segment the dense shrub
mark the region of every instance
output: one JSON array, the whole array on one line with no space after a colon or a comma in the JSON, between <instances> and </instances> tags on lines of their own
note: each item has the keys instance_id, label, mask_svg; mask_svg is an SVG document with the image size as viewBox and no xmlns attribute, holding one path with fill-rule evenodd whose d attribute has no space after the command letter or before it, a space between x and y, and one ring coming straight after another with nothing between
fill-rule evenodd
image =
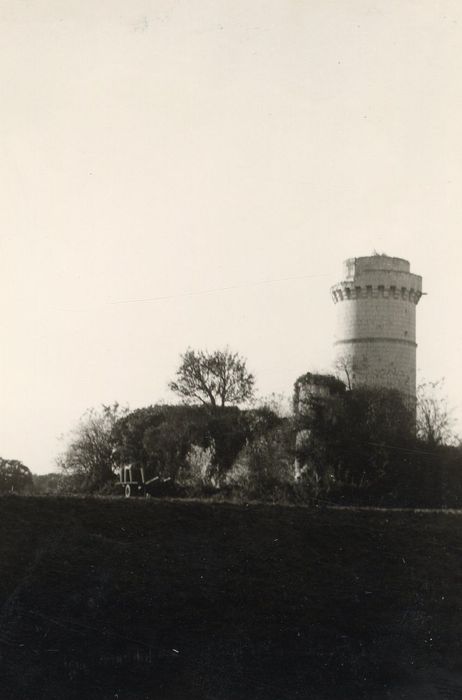
<instances>
[{"instance_id":1,"label":"dense shrub","mask_svg":"<svg viewBox=\"0 0 462 700\"><path fill-rule=\"evenodd\" d=\"M124 417L115 424L112 437L115 446L114 457L119 464L131 463L144 468L147 479L157 476L191 484L191 477L195 475L199 482L219 484L230 470L243 447L275 427L281 420L270 409L259 409L242 411L236 407L213 408L202 406L182 406L160 405L137 410Z\"/></svg>"},{"instance_id":2,"label":"dense shrub","mask_svg":"<svg viewBox=\"0 0 462 700\"><path fill-rule=\"evenodd\" d=\"M325 397L316 395L305 397L307 404L304 411L297 416L298 439L296 446L296 458L304 481L312 487L315 495L335 497L356 492L370 492L377 488L383 488L384 481L397 472L401 464L412 455L415 443L414 430L414 418L412 408L407 406L399 392L393 390L360 388L343 393L339 393Z\"/></svg>"}]
</instances>

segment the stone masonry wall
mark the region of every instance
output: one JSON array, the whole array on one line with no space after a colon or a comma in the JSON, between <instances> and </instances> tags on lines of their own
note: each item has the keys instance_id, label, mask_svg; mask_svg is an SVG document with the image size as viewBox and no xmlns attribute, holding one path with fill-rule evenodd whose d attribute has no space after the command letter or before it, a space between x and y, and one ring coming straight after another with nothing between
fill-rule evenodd
<instances>
[{"instance_id":1,"label":"stone masonry wall","mask_svg":"<svg viewBox=\"0 0 462 700\"><path fill-rule=\"evenodd\" d=\"M396 389L415 397L416 383L416 306L421 296L421 277L410 273L408 262L401 259L378 255L365 258L350 259L344 263L345 279L331 289L337 315L335 346L337 362L347 364L350 372L353 385L379 386Z\"/></svg>"}]
</instances>

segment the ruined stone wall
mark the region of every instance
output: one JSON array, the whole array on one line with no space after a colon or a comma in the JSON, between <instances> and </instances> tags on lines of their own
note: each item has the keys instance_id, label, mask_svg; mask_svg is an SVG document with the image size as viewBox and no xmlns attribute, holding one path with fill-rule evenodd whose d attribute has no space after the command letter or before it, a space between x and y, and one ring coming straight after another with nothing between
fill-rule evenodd
<instances>
[{"instance_id":1,"label":"ruined stone wall","mask_svg":"<svg viewBox=\"0 0 462 700\"><path fill-rule=\"evenodd\" d=\"M337 313L335 348L337 365L345 365L350 374L352 386L364 385L398 389L409 396L416 396L416 306L422 294L422 281L420 276L411 273L409 263L404 260L381 255L350 259L344 262L344 279L330 289Z\"/></svg>"}]
</instances>

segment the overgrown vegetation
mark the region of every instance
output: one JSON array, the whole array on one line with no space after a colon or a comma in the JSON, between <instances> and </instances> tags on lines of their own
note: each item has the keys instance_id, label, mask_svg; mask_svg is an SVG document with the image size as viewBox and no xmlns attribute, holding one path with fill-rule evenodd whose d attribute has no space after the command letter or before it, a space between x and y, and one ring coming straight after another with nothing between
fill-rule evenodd
<instances>
[{"instance_id":1,"label":"overgrown vegetation","mask_svg":"<svg viewBox=\"0 0 462 700\"><path fill-rule=\"evenodd\" d=\"M116 404L88 410L71 434L66 448L57 460L62 476L35 481L36 493L121 493L115 483L119 472L129 464L147 479L170 484L156 494L244 500L424 506L462 506L462 450L452 431L451 415L441 391L441 382L428 383L419 388L417 406L412 398L405 398L399 391L377 388L350 388L336 376L307 373L295 381L292 414L288 416L271 401L254 408L239 408L236 404L253 398L254 380L243 358L227 349L211 353L188 350L182 357L175 381L169 384L185 401L182 405L154 405L131 411Z\"/></svg>"},{"instance_id":2,"label":"overgrown vegetation","mask_svg":"<svg viewBox=\"0 0 462 700\"><path fill-rule=\"evenodd\" d=\"M157 494L225 499L289 502L329 502L333 503L420 506L462 506L462 451L459 445L448 445L416 435L415 408L404 403L399 392L381 389L359 389L345 391L343 386L327 381L320 383L317 375L307 375L297 384L295 415L284 418L268 407L241 410L237 407L219 407L179 405L157 405L121 413L118 418L105 406L100 413L92 411L61 460L64 467L60 480L48 481L46 490L36 482L40 493L122 493L115 485L118 470L127 464L143 469L146 479L168 480L170 486Z\"/></svg>"},{"instance_id":3,"label":"overgrown vegetation","mask_svg":"<svg viewBox=\"0 0 462 700\"><path fill-rule=\"evenodd\" d=\"M305 386L305 392L298 391L296 462L300 473L300 481L306 483L307 489L321 499L349 504L462 507L462 449L453 437L451 446L447 444L450 434L444 400L425 391L418 392L421 402L416 406L412 399L406 400L399 391L376 388L359 388L344 392L332 383L328 383L329 393L327 397L316 389L320 384L318 376L306 375L297 381ZM422 412L426 415L427 430L420 429ZM428 406L432 407L434 419L434 431L428 430L428 424L433 425Z\"/></svg>"}]
</instances>

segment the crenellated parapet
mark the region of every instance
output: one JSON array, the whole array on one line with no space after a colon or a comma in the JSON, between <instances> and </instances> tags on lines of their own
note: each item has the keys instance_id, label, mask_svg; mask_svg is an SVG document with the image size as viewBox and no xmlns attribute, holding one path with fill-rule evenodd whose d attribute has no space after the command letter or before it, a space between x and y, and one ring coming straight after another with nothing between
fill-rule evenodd
<instances>
[{"instance_id":1,"label":"crenellated parapet","mask_svg":"<svg viewBox=\"0 0 462 700\"><path fill-rule=\"evenodd\" d=\"M387 299L406 301L417 305L422 295L422 291L418 288L393 285L355 285L347 281L343 281L331 287L331 293L334 304L343 301L366 299L378 299L382 298Z\"/></svg>"}]
</instances>

